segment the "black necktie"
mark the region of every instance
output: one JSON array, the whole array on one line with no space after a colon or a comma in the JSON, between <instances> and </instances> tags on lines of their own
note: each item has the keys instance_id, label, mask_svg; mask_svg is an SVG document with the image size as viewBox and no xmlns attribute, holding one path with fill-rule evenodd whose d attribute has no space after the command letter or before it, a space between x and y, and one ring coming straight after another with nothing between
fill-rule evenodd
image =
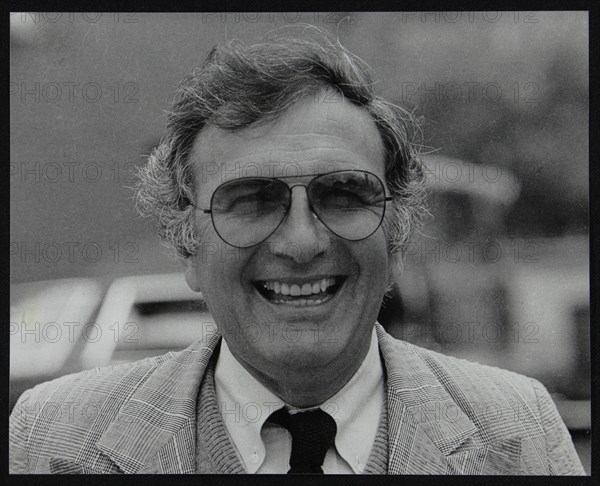
<instances>
[{"instance_id":1,"label":"black necktie","mask_svg":"<svg viewBox=\"0 0 600 486\"><path fill-rule=\"evenodd\" d=\"M327 413L319 409L291 414L284 408L272 413L268 421L284 426L292 436L292 447L290 459L290 469L287 474L310 473L323 474L322 466L328 449L333 445L337 429L335 420Z\"/></svg>"}]
</instances>

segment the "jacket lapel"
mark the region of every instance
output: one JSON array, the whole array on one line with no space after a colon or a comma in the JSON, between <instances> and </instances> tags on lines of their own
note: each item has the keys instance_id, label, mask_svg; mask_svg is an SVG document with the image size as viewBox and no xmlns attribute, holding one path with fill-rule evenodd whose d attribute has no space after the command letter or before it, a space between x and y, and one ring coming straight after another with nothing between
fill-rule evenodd
<instances>
[{"instance_id":1,"label":"jacket lapel","mask_svg":"<svg viewBox=\"0 0 600 486\"><path fill-rule=\"evenodd\" d=\"M447 390L457 386L452 383L442 383L427 364L426 359L418 354L414 346L390 337L378 323L377 330L380 349L387 373L389 440L388 474L513 474L518 471L521 449L521 437L517 436L490 443L481 439L479 430Z\"/></svg>"},{"instance_id":2,"label":"jacket lapel","mask_svg":"<svg viewBox=\"0 0 600 486\"><path fill-rule=\"evenodd\" d=\"M386 333L381 326L377 324L377 330L380 348L387 374L389 439L389 454L388 473L393 474L447 474L451 469L447 457L476 432L477 428L451 397L423 360L415 353L410 345L394 339Z\"/></svg>"},{"instance_id":3,"label":"jacket lapel","mask_svg":"<svg viewBox=\"0 0 600 486\"><path fill-rule=\"evenodd\" d=\"M157 368L154 372L131 396L120 409L114 421L110 424L97 443L97 447L115 462L124 473L169 474L196 473L196 460L195 456L196 432L195 415L197 398L200 382L215 348L220 341L220 334L215 333L181 352Z\"/></svg>"}]
</instances>

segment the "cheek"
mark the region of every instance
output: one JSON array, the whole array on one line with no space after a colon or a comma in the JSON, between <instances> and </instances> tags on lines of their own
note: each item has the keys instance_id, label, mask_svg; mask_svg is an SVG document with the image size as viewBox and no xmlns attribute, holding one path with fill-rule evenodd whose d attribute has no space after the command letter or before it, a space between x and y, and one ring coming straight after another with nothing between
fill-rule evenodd
<instances>
[{"instance_id":1,"label":"cheek","mask_svg":"<svg viewBox=\"0 0 600 486\"><path fill-rule=\"evenodd\" d=\"M198 270L203 296L209 311L213 318L217 322L228 321L229 314L232 309L230 302L234 297L231 283L227 275L226 268L218 261L218 257L213 255L207 258L205 262L200 264Z\"/></svg>"},{"instance_id":2,"label":"cheek","mask_svg":"<svg viewBox=\"0 0 600 486\"><path fill-rule=\"evenodd\" d=\"M219 300L219 296L223 293L223 266L221 262L221 248L219 242L215 240L212 229L212 225L209 220L209 224L199 224L195 227L201 243L195 256L195 271L203 296L210 308L216 303L215 299Z\"/></svg>"},{"instance_id":3,"label":"cheek","mask_svg":"<svg viewBox=\"0 0 600 486\"><path fill-rule=\"evenodd\" d=\"M374 293L379 292L380 288L386 286L390 267L390 256L388 252L387 238L383 231L379 231L376 235L376 238L365 240L365 244L361 251L361 279L368 285L367 292Z\"/></svg>"},{"instance_id":4,"label":"cheek","mask_svg":"<svg viewBox=\"0 0 600 486\"><path fill-rule=\"evenodd\" d=\"M217 277L220 272L224 249L222 240L218 236L214 230L210 217L204 217L196 223L196 233L201 244L199 245L198 252L196 256L197 266L197 270L204 284L212 278ZM220 278L214 283L215 283L221 280Z\"/></svg>"},{"instance_id":5,"label":"cheek","mask_svg":"<svg viewBox=\"0 0 600 486\"><path fill-rule=\"evenodd\" d=\"M215 310L231 309L234 301L240 303L245 295L245 290L242 283L244 270L248 259L243 250L228 246L209 230L200 248L197 257L197 271L208 305Z\"/></svg>"}]
</instances>

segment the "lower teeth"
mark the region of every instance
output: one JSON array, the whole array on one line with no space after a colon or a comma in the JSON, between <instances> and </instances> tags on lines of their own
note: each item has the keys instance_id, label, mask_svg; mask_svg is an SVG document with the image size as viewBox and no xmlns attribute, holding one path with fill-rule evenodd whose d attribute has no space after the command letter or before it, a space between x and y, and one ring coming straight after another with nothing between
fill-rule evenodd
<instances>
[{"instance_id":1,"label":"lower teeth","mask_svg":"<svg viewBox=\"0 0 600 486\"><path fill-rule=\"evenodd\" d=\"M313 299L307 300L309 299L287 300L278 299L271 301L278 304L293 304L299 306L312 305L316 305L322 303L323 301L327 299Z\"/></svg>"}]
</instances>

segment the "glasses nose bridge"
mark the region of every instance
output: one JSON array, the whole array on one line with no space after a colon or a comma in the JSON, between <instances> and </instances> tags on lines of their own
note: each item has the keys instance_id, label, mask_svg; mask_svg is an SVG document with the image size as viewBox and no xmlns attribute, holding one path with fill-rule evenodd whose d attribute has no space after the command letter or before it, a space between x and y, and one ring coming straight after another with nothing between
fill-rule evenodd
<instances>
[{"instance_id":1,"label":"glasses nose bridge","mask_svg":"<svg viewBox=\"0 0 600 486\"><path fill-rule=\"evenodd\" d=\"M289 184L288 185L289 190L290 188L290 192L293 192L293 189L296 187L304 187L306 191L309 183L295 182L297 183Z\"/></svg>"},{"instance_id":2,"label":"glasses nose bridge","mask_svg":"<svg viewBox=\"0 0 600 486\"><path fill-rule=\"evenodd\" d=\"M305 195L307 204L309 210L312 214L314 218L318 218L318 217L313 208L312 203L309 198L308 185L309 187L310 182L308 183L297 182L292 184L288 184L290 195L290 205L288 209L288 212L292 210L294 188L299 187L303 187L305 191Z\"/></svg>"}]
</instances>

